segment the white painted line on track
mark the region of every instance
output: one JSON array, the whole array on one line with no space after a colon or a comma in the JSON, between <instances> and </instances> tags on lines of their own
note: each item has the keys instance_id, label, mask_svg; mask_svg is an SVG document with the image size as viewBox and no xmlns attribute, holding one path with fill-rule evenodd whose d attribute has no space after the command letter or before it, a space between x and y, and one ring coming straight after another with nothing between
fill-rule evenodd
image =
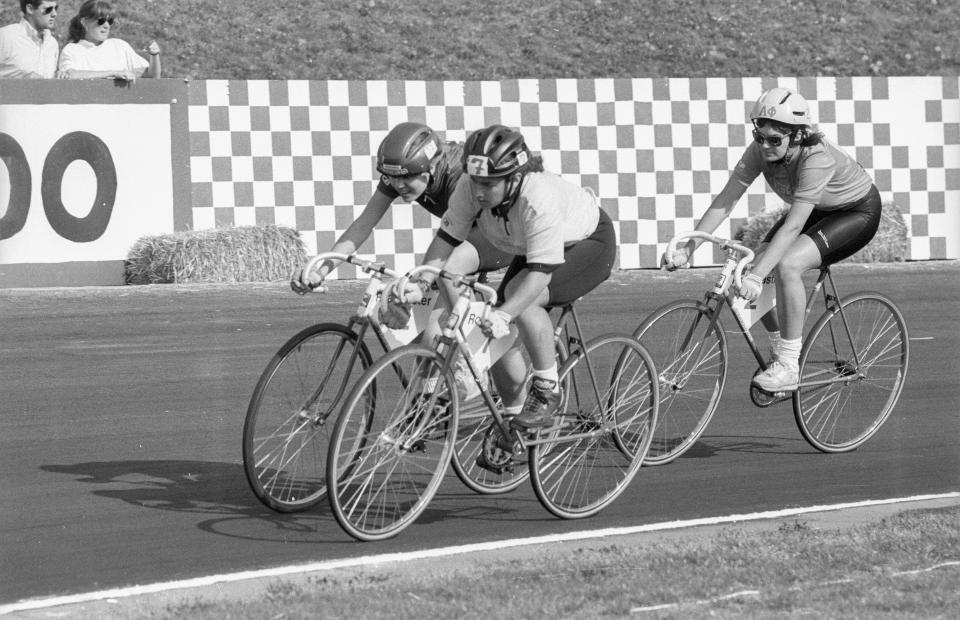
<instances>
[{"instance_id":1,"label":"white painted line on track","mask_svg":"<svg viewBox=\"0 0 960 620\"><path fill-rule=\"evenodd\" d=\"M491 551L549 543L568 542L686 528L789 517L812 513L931 500L960 498L960 492L947 493L804 507L631 526L608 528L472 544L408 552L384 554L224 574L70 595L20 601L12 604L0 605L0 615L19 612L101 600L135 596L262 578L272 578L290 575L347 568L352 568L451 556L481 551Z\"/></svg>"}]
</instances>

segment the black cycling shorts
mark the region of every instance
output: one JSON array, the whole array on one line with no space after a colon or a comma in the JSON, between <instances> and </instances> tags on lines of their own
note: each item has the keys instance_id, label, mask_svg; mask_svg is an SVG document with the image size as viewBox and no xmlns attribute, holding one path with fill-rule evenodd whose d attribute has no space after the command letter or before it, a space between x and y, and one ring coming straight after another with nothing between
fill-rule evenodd
<instances>
[{"instance_id":1,"label":"black cycling shorts","mask_svg":"<svg viewBox=\"0 0 960 620\"><path fill-rule=\"evenodd\" d=\"M867 245L874 237L879 227L881 216L882 202L877 188L874 184L864 197L838 209L826 211L815 208L804 225L802 233L812 239L819 251L824 265L834 264L852 255ZM763 241L770 242L775 232L783 225L786 215L771 228Z\"/></svg>"},{"instance_id":2,"label":"black cycling shorts","mask_svg":"<svg viewBox=\"0 0 960 620\"><path fill-rule=\"evenodd\" d=\"M564 262L551 272L553 276L548 286L549 296L549 306L559 306L572 302L588 293L609 277L616 258L617 248L615 229L609 216L601 208L598 226L590 236L567 247L564 252ZM516 256L510 264L498 290L498 296L502 301L507 283L527 266L526 256Z\"/></svg>"}]
</instances>

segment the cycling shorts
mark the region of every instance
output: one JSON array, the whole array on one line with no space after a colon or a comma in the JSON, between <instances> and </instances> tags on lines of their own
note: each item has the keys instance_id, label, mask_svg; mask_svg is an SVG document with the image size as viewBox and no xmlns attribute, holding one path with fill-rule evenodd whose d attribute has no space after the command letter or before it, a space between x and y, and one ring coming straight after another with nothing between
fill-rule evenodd
<instances>
[{"instance_id":1,"label":"cycling shorts","mask_svg":"<svg viewBox=\"0 0 960 620\"><path fill-rule=\"evenodd\" d=\"M864 197L839 208L827 211L814 209L804 225L802 233L810 238L818 248L824 265L834 264L852 255L867 245L873 238L878 230L881 217L882 203L877 187L873 185ZM770 242L775 232L783 225L786 215L771 228L763 241Z\"/></svg>"},{"instance_id":2,"label":"cycling shorts","mask_svg":"<svg viewBox=\"0 0 960 620\"><path fill-rule=\"evenodd\" d=\"M616 258L617 248L615 229L609 216L601 209L597 228L590 236L565 248L564 255L564 262L553 271L551 280L548 286L549 296L548 306L559 306L572 302L588 293L609 277ZM527 266L526 256L516 256L510 264L498 290L498 297L502 300L508 282Z\"/></svg>"}]
</instances>

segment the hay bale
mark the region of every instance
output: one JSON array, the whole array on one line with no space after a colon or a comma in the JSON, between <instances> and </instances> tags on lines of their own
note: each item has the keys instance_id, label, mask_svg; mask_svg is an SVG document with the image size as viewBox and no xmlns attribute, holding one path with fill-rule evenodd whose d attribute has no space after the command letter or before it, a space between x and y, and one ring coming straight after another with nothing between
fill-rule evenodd
<instances>
[{"instance_id":1,"label":"hay bale","mask_svg":"<svg viewBox=\"0 0 960 620\"><path fill-rule=\"evenodd\" d=\"M901 262L907 259L909 250L907 226L901 209L894 202L886 202L882 205L881 220L877 233L868 245L850 257L841 262L865 263L882 262ZM759 248L766 234L788 209L785 205L766 208L755 216L749 217L741 228L734 233L734 238L755 251Z\"/></svg>"},{"instance_id":2,"label":"hay bale","mask_svg":"<svg viewBox=\"0 0 960 620\"><path fill-rule=\"evenodd\" d=\"M297 232L291 228L270 225L256 226L227 227L208 230L181 232L140 238L131 249L125 265L126 284L212 282L229 283L285 280L289 278L294 268L304 263L307 257L304 245Z\"/></svg>"}]
</instances>

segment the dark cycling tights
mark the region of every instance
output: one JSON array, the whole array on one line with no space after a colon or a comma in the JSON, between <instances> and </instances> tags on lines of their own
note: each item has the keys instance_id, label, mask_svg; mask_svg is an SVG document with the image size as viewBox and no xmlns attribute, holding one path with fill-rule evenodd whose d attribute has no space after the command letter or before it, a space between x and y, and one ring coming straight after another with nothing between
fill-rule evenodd
<instances>
[{"instance_id":1,"label":"dark cycling tights","mask_svg":"<svg viewBox=\"0 0 960 620\"><path fill-rule=\"evenodd\" d=\"M823 264L834 264L852 255L867 245L875 235L879 227L882 206L879 192L874 184L863 198L837 209L826 211L815 208L804 225L803 233L812 239L820 253ZM783 217L767 234L765 241L769 242L783 223Z\"/></svg>"}]
</instances>

